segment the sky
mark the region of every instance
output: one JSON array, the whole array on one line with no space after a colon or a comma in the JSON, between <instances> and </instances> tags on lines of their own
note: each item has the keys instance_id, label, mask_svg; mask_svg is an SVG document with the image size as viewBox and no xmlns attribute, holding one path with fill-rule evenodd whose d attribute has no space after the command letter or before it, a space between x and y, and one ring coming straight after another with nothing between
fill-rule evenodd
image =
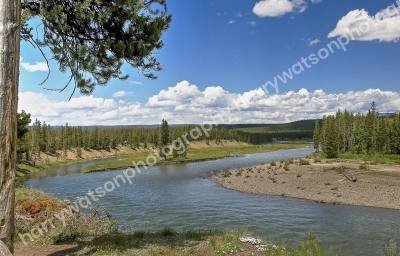
<instances>
[{"instance_id":1,"label":"sky","mask_svg":"<svg viewBox=\"0 0 400 256\"><path fill-rule=\"evenodd\" d=\"M125 81L113 80L106 86L98 86L91 96L83 96L76 92L72 99L68 100L73 88L69 87L62 93L46 90L42 88L61 88L67 83L69 76L58 71L57 62L50 61L50 77L44 85L39 84L46 78L48 71L41 53L27 42L21 42L20 84L19 91L19 109L31 113L32 117L53 125L121 125L158 124L165 118L170 124L231 123L283 123L305 119L320 118L324 115L333 114L339 109L355 112L366 112L372 101L377 102L379 112L395 112L400 110L400 41L400 0L260 0L233 1L223 0L167 0L168 10L173 16L171 26L163 35L164 48L153 52L163 66L163 71L156 73L158 80L151 80L138 76L138 71L125 64L123 71L131 76ZM29 23L35 26L41 21L33 20ZM49 57L49 50L43 49Z\"/></svg>"}]
</instances>

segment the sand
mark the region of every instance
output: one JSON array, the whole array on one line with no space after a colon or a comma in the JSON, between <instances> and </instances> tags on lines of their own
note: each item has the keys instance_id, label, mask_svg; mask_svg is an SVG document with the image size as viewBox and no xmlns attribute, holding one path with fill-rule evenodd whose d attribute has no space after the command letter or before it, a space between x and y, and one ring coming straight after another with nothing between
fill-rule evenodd
<instances>
[{"instance_id":1,"label":"sand","mask_svg":"<svg viewBox=\"0 0 400 256\"><path fill-rule=\"evenodd\" d=\"M230 172L225 172L213 175L213 178L222 185L227 188L249 193L285 196L289 197L307 199L325 203L340 204L386 208L393 209L400 209L400 166L396 165L369 165L367 162L367 170L360 169L361 162L357 160L314 163L311 159L309 165L300 165L298 160L288 166L288 170L284 170L284 163L276 163L276 167L268 164L235 170ZM357 178L356 182L350 181L342 173L353 174Z\"/></svg>"}]
</instances>

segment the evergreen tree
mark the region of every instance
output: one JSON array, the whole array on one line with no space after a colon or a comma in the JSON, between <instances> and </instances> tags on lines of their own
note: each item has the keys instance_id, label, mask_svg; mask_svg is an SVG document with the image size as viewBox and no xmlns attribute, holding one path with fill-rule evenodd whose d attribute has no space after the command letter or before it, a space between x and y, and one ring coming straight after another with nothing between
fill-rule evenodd
<instances>
[{"instance_id":1,"label":"evergreen tree","mask_svg":"<svg viewBox=\"0 0 400 256\"><path fill-rule=\"evenodd\" d=\"M365 124L363 115L359 113L357 113L354 118L353 126L352 145L352 151L357 154L361 154L363 150L363 146L365 133L364 130Z\"/></svg>"},{"instance_id":2,"label":"evergreen tree","mask_svg":"<svg viewBox=\"0 0 400 256\"><path fill-rule=\"evenodd\" d=\"M0 236L13 253L13 226L14 212L13 207L14 187L5 184L14 184L16 157L16 146L12 147L8 144L16 145L18 89L18 73L20 48L20 39L30 41L33 45L41 47L48 47L59 67L62 72L70 71L71 79L74 83L74 90L78 89L82 94L91 94L97 85L106 85L112 78L127 79L127 75L122 74L122 65L126 63L139 70L146 78L155 79L154 71L160 71L162 67L153 54L154 50L162 48L163 44L161 37L163 32L168 28L172 18L167 12L166 0L139 1L135 0L116 1L34 0L2 0L0 7L0 45L1 53L0 102L2 110L0 127L7 127L8 131L1 135L7 143L3 143L3 147L0 151L0 173L5 175L0 177L0 194L6 196L1 198L0 211L0 219L6 223L0 229ZM29 28L27 21L34 16L43 22L43 31L34 34L40 38L33 38L33 28Z\"/></svg>"},{"instance_id":3,"label":"evergreen tree","mask_svg":"<svg viewBox=\"0 0 400 256\"><path fill-rule=\"evenodd\" d=\"M320 133L319 120L317 119L315 123L315 126L313 136L313 140L314 148L316 152L319 152L320 144Z\"/></svg>"},{"instance_id":4,"label":"evergreen tree","mask_svg":"<svg viewBox=\"0 0 400 256\"><path fill-rule=\"evenodd\" d=\"M375 114L370 109L365 117L364 140L363 146L364 144L364 150L365 150L367 154L369 154L373 153L376 147L375 146L375 134L376 130L374 129L375 121Z\"/></svg>"},{"instance_id":5,"label":"evergreen tree","mask_svg":"<svg viewBox=\"0 0 400 256\"><path fill-rule=\"evenodd\" d=\"M398 113L389 121L388 128L388 135L390 139L389 142L389 148L391 153L394 154L400 154L400 114Z\"/></svg>"},{"instance_id":6,"label":"evergreen tree","mask_svg":"<svg viewBox=\"0 0 400 256\"><path fill-rule=\"evenodd\" d=\"M35 121L32 126L32 133L31 140L32 144L31 149L31 156L30 158L33 162L33 164L36 164L36 162L39 158L40 160L40 141L41 135L40 137L41 129L41 123L36 117Z\"/></svg>"},{"instance_id":7,"label":"evergreen tree","mask_svg":"<svg viewBox=\"0 0 400 256\"><path fill-rule=\"evenodd\" d=\"M27 153L29 150L28 138L27 133L28 135L29 130L26 126L31 123L31 115L23 110L21 112L17 114L17 161L22 161L23 157L23 155Z\"/></svg>"},{"instance_id":8,"label":"evergreen tree","mask_svg":"<svg viewBox=\"0 0 400 256\"><path fill-rule=\"evenodd\" d=\"M338 127L333 116L328 116L323 124L324 136L323 147L323 151L329 159L330 158L337 158L338 156L338 149L340 142L338 132Z\"/></svg>"},{"instance_id":9,"label":"evergreen tree","mask_svg":"<svg viewBox=\"0 0 400 256\"><path fill-rule=\"evenodd\" d=\"M160 128L160 156L165 159L167 158L167 155L169 151L168 145L170 140L169 135L169 128L168 123L167 121L163 119Z\"/></svg>"}]
</instances>

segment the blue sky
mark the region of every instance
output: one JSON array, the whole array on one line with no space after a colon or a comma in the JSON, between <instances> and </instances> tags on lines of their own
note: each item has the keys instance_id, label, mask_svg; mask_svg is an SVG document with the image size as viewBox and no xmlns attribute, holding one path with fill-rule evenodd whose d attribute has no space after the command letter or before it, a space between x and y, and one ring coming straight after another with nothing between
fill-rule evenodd
<instances>
[{"instance_id":1,"label":"blue sky","mask_svg":"<svg viewBox=\"0 0 400 256\"><path fill-rule=\"evenodd\" d=\"M98 87L91 97L85 97L76 92L72 100L68 102L72 87L61 94L44 90L38 85L46 76L46 67L38 50L23 41L21 48L20 97L20 108L30 112L34 118L38 118L52 124L90 125L95 124L154 124L165 118L171 123L201 123L220 114L219 123L278 123L318 117L335 112L339 108L357 112L366 111L371 101L375 100L382 111L396 111L400 108L399 86L400 74L398 70L400 57L400 4L393 0L351 0L256 0L252 1L202 0L182 1L172 0L167 2L173 19L170 29L162 36L165 46L155 55L164 66L164 71L157 73L158 80L139 79L137 71L125 65L124 70L132 76L126 81L113 80L107 87ZM51 88L60 88L68 81L68 75L59 73L56 62L51 62L51 75L45 86ZM292 78L283 83L277 76L283 77L282 72L292 73ZM347 44L339 49L327 45L340 40ZM312 53L319 62L310 65ZM307 59L308 67L300 62L303 58ZM271 83L277 86L279 93L272 87ZM30 24L39 24L38 19Z\"/></svg>"}]
</instances>

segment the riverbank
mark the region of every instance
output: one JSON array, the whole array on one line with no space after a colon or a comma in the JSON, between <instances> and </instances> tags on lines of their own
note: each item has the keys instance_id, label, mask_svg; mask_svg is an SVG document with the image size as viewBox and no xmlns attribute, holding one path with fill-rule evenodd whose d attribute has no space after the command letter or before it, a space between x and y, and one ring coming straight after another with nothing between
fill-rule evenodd
<instances>
[{"instance_id":1,"label":"riverbank","mask_svg":"<svg viewBox=\"0 0 400 256\"><path fill-rule=\"evenodd\" d=\"M386 208L400 210L400 195L399 191L400 183L400 165L379 164L355 160L324 160L316 162L312 159L306 160L294 160L278 163L273 163L247 168L243 168L230 172L226 172L214 175L213 178L223 186L227 188L249 193L284 196L296 198L312 200L323 203L340 204ZM353 182L346 178L344 174L351 178L353 174L358 181Z\"/></svg>"},{"instance_id":2,"label":"riverbank","mask_svg":"<svg viewBox=\"0 0 400 256\"><path fill-rule=\"evenodd\" d=\"M53 168L68 165L73 163L82 162L98 159L106 159L115 157L126 156L134 154L148 154L151 150L142 148L133 149L128 146L118 146L117 148L109 151L105 150L88 150L82 149L81 157L78 157L75 149L67 150L65 156L61 158L62 152L60 151L53 155L46 154L42 152L40 153L40 157L37 158L35 163L29 162L24 162L17 164L16 175L17 180L23 177L28 174L51 168Z\"/></svg>"},{"instance_id":3,"label":"riverbank","mask_svg":"<svg viewBox=\"0 0 400 256\"><path fill-rule=\"evenodd\" d=\"M279 150L303 148L311 145L308 144L300 143L273 144L257 145L252 145L247 143L239 142L224 141L224 142L217 144L210 142L208 144L204 142L191 142L188 148L186 157L182 157L174 158L170 156L165 160L156 159L159 160L154 165L159 165L205 161L221 159L229 157L237 157L246 154L251 154L275 151ZM154 151L150 152L142 152L138 154L131 154L122 156L116 161L95 164L87 167L82 172L87 173L105 171L135 167L133 163L146 163L146 158L151 155L155 156ZM138 164L139 167L144 164Z\"/></svg>"}]
</instances>

